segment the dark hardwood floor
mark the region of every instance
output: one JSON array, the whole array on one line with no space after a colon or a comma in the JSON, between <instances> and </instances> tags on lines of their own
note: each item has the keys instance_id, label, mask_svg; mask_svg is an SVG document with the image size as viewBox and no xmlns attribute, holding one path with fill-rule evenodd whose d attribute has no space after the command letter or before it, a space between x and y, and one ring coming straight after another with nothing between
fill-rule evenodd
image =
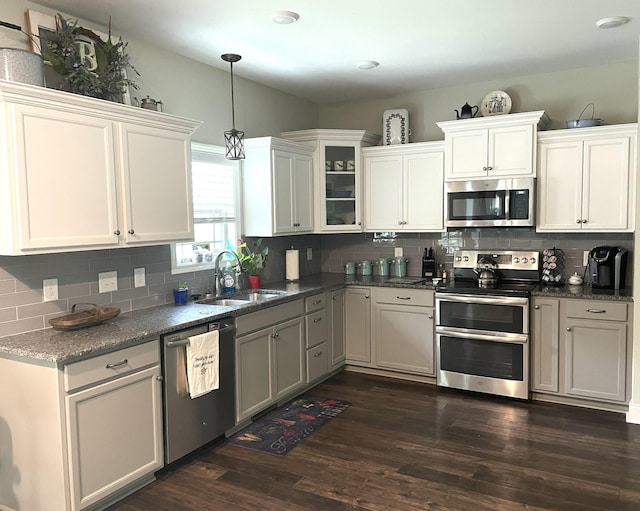
<instances>
[{"instance_id":1,"label":"dark hardwood floor","mask_svg":"<svg viewBox=\"0 0 640 511\"><path fill-rule=\"evenodd\" d=\"M262 510L371 510L508 511L512 510L603 511L640 510L640 426L627 424L622 414L533 402L529 403L450 390L428 385L344 372L311 390L310 395L348 400L351 406L284 456L275 456L222 443L205 449L187 462L159 473L159 479L113 507L109 511Z\"/></svg>"}]
</instances>

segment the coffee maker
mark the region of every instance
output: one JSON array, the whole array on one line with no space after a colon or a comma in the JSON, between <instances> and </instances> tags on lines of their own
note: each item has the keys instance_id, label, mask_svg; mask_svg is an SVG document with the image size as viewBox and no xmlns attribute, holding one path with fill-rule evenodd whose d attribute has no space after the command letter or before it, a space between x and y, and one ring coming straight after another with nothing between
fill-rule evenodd
<instances>
[{"instance_id":1,"label":"coffee maker","mask_svg":"<svg viewBox=\"0 0 640 511\"><path fill-rule=\"evenodd\" d=\"M591 276L591 280L593 288L610 289L621 289L625 287L627 259L628 259L628 251L622 247L608 246L599 246L592 249L589 254L589 273Z\"/></svg>"}]
</instances>

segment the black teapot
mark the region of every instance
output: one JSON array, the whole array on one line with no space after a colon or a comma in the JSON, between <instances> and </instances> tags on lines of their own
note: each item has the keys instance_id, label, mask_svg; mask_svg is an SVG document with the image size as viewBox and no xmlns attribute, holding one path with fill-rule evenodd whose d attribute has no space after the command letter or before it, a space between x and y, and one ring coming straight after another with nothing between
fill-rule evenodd
<instances>
[{"instance_id":1,"label":"black teapot","mask_svg":"<svg viewBox=\"0 0 640 511\"><path fill-rule=\"evenodd\" d=\"M476 116L478 112L478 106L471 106L466 102L464 106L460 107L462 108L459 114L457 109L453 110L456 112L457 119L464 119L471 118Z\"/></svg>"}]
</instances>

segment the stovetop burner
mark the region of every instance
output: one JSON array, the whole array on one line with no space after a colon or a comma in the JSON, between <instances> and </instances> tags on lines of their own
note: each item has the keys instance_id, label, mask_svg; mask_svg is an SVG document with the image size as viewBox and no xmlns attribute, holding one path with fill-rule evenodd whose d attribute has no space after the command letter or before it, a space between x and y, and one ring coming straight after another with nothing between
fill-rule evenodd
<instances>
[{"instance_id":1,"label":"stovetop burner","mask_svg":"<svg viewBox=\"0 0 640 511\"><path fill-rule=\"evenodd\" d=\"M452 293L482 295L496 295L522 297L530 297L531 291L540 283L540 252L533 251L467 250L455 252L454 259L453 280L446 284L435 289L440 293ZM493 287L479 287L477 276L478 270L488 266L493 269L498 276L498 283Z\"/></svg>"}]
</instances>

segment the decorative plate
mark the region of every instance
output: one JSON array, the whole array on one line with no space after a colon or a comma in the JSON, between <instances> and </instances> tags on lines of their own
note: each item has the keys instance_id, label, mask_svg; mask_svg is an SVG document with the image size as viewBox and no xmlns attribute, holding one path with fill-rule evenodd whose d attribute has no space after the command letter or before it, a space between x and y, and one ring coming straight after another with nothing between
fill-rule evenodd
<instances>
[{"instance_id":1,"label":"decorative plate","mask_svg":"<svg viewBox=\"0 0 640 511\"><path fill-rule=\"evenodd\" d=\"M395 109L393 110L386 110L383 114L383 145L404 144L409 143L409 137L410 133L409 124L409 115L407 109Z\"/></svg>"},{"instance_id":2,"label":"decorative plate","mask_svg":"<svg viewBox=\"0 0 640 511\"><path fill-rule=\"evenodd\" d=\"M499 91L493 91L486 95L482 101L480 108L480 110L483 116L488 116L508 114L510 113L512 105L511 99L506 92L497 90Z\"/></svg>"}]
</instances>

